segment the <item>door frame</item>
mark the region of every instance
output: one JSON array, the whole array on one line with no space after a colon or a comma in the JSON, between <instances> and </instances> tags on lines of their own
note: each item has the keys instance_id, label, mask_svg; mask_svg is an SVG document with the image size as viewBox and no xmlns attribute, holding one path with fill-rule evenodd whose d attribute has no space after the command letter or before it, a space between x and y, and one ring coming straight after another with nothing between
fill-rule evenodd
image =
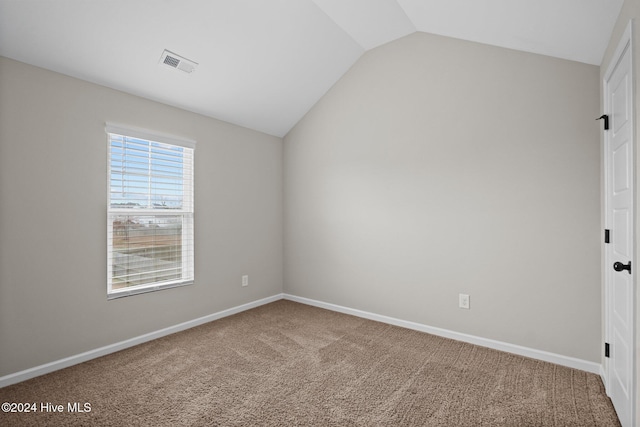
<instances>
[{"instance_id":1,"label":"door frame","mask_svg":"<svg viewBox=\"0 0 640 427\"><path fill-rule=\"evenodd\" d=\"M638 386L637 369L640 369L636 360L637 308L637 276L635 272L638 267L638 252L636 242L637 217L636 174L637 161L636 157L635 82L635 73L633 47L633 21L630 20L620 40L603 79L603 104L605 114L609 114L611 110L607 94L608 82L627 49L630 56L630 67L629 72L631 76L629 94L631 101L630 117L632 133L631 154L633 163L631 180L632 186L632 206L633 210L632 225L633 229L632 244L633 255L631 260L634 267L634 273L632 277L631 326L632 345L630 346L631 374L631 419L632 425L636 420L637 414ZM603 251L602 272L604 303L604 334L605 342L610 343L612 336L612 328L610 304L611 300L611 284L606 270L610 268L606 245ZM604 228L610 228L608 189L609 183L609 145L611 141L611 135L605 130L603 138L603 169L604 181L603 194ZM603 380L607 394L610 395L610 379L611 371L610 367L611 359L603 357Z\"/></svg>"}]
</instances>

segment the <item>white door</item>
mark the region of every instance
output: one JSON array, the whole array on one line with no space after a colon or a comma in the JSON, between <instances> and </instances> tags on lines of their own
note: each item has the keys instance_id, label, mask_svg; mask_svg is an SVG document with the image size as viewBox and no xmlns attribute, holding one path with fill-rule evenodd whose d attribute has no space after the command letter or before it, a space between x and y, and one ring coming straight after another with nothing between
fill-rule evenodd
<instances>
[{"instance_id":1,"label":"white door","mask_svg":"<svg viewBox=\"0 0 640 427\"><path fill-rule=\"evenodd\" d=\"M640 266L632 265L634 246L634 189L633 99L631 65L630 29L628 39L623 38L620 46L605 77L604 86L605 112L609 117L609 129L605 131L605 222L610 232L610 243L605 245L605 262L604 269L606 302L605 303L606 339L610 346L610 355L605 363L607 386L607 392L611 398L623 426L633 426L634 398L634 284L635 269Z\"/></svg>"}]
</instances>

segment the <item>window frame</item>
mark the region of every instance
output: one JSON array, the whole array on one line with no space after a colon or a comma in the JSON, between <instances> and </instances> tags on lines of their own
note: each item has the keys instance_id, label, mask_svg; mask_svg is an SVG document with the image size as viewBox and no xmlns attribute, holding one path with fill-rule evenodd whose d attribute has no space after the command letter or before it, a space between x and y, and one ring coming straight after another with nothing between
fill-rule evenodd
<instances>
[{"instance_id":1,"label":"window frame","mask_svg":"<svg viewBox=\"0 0 640 427\"><path fill-rule=\"evenodd\" d=\"M127 127L106 123L105 128L107 143L107 296L108 300L166 289L190 285L195 282L195 244L194 221L195 214L194 193L195 176L194 171L196 141L190 140L137 128ZM122 207L115 208L111 207L112 149L112 135L116 135L126 138L132 138L191 150L188 157L188 163L183 162L183 182L182 205L181 209L165 209ZM153 282L116 289L112 289L114 259L113 236L113 224L115 216L146 216L161 217L180 216L182 220L181 243L181 275L179 279L169 281Z\"/></svg>"}]
</instances>

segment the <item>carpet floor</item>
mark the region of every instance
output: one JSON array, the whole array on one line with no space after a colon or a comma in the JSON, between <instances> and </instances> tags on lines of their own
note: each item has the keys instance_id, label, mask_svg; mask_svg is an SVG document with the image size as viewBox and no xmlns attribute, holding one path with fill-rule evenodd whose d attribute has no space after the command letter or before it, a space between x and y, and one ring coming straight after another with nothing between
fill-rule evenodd
<instances>
[{"instance_id":1,"label":"carpet floor","mask_svg":"<svg viewBox=\"0 0 640 427\"><path fill-rule=\"evenodd\" d=\"M614 410L597 375L515 355L292 302L282 300L11 386L0 389L0 402L29 402L38 405L35 413L0 413L0 425L7 426L322 426L619 426ZM44 412L47 403L64 406L62 412ZM84 410L86 403L90 404L90 412L69 412L69 402Z\"/></svg>"}]
</instances>

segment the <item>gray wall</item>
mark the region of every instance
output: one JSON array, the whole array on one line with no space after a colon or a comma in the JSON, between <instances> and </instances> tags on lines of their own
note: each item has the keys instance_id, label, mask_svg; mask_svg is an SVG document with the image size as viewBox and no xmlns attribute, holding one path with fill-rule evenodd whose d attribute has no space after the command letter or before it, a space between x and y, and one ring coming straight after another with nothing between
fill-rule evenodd
<instances>
[{"instance_id":1,"label":"gray wall","mask_svg":"<svg viewBox=\"0 0 640 427\"><path fill-rule=\"evenodd\" d=\"M0 376L12 373L167 327L282 292L282 139L273 137L6 59L0 59ZM106 292L106 180L107 146L104 122L112 122L179 136L197 141L195 156L195 229L196 234L195 285L107 301ZM250 287L240 287L242 274L250 275Z\"/></svg>"},{"instance_id":2,"label":"gray wall","mask_svg":"<svg viewBox=\"0 0 640 427\"><path fill-rule=\"evenodd\" d=\"M599 124L593 119L599 115L599 67L421 33L417 33L367 52L284 139L285 292L309 298L600 363L601 350ZM458 292L471 294L471 310L458 309Z\"/></svg>"},{"instance_id":3,"label":"gray wall","mask_svg":"<svg viewBox=\"0 0 640 427\"><path fill-rule=\"evenodd\" d=\"M0 57L0 362L0 376L56 360L282 292L283 234L285 251L284 292L466 333L598 362L601 348L599 141L599 67L419 33L368 52L285 138L283 163L282 140ZM196 285L106 301L106 144L104 122L121 123L196 140ZM471 293L471 311L457 309L457 294ZM240 275L250 274L250 287L240 288Z\"/></svg>"},{"instance_id":4,"label":"gray wall","mask_svg":"<svg viewBox=\"0 0 640 427\"><path fill-rule=\"evenodd\" d=\"M640 19L640 2L636 1L625 0L622 9L618 18L603 60L601 65L600 82L604 81L605 74L611 64L612 58L623 34L630 20L634 20L633 36L632 45L633 43L634 68L633 72L635 93L635 114L634 141L636 141L635 151L636 157L635 185L636 193L636 200L640 200L640 175L637 170L637 165L640 164L640 151L637 146L637 128L640 123L640 96L638 96L638 88L640 84L640 80L638 77L638 70L640 70L640 28L638 28L638 19ZM637 275L635 275L636 281L636 301L635 305L636 333L636 398L640 398L640 292L637 287ZM636 205L636 219L635 223L636 231L636 240L634 245L635 257L634 264L639 266L640 256L637 239L640 221L640 210ZM640 404L636 403L636 424L640 427ZM602 83L600 87L602 90Z\"/></svg>"}]
</instances>

